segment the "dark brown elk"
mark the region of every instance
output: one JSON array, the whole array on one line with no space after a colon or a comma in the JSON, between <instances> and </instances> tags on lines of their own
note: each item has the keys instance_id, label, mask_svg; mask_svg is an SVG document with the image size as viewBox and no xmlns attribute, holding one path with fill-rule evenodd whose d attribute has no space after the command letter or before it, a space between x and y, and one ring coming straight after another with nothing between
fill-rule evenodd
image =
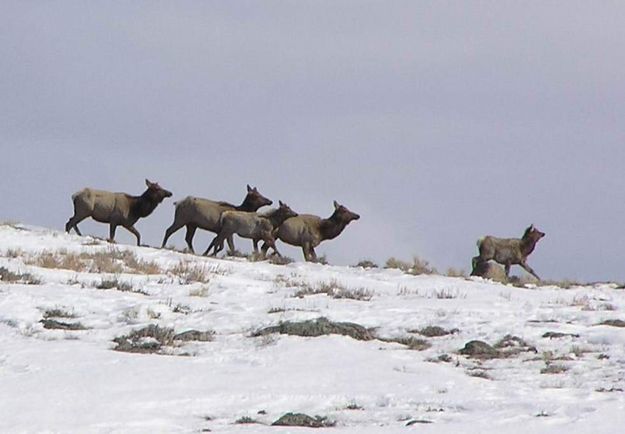
<instances>
[{"instance_id":1,"label":"dark brown elk","mask_svg":"<svg viewBox=\"0 0 625 434\"><path fill-rule=\"evenodd\" d=\"M253 239L254 253L258 253L258 243L261 239L267 247L272 247L275 253L280 256L275 244L275 239L273 234L274 230L280 226L287 219L298 215L287 205L279 200L279 207L264 214L260 215L254 212L234 211L224 211L221 216L221 230L211 243L203 255L208 255L209 251L213 248L213 257L224 248L224 240L236 234L243 238Z\"/></svg>"},{"instance_id":2,"label":"dark brown elk","mask_svg":"<svg viewBox=\"0 0 625 434\"><path fill-rule=\"evenodd\" d=\"M519 265L529 273L539 280L541 279L526 262L528 257L534 250L537 243L545 234L532 225L526 229L522 238L514 238L506 239L487 236L479 240L477 244L480 254L472 259L472 264L473 270L477 269L481 263L492 260L500 264L504 265L507 278L509 275L511 265Z\"/></svg>"},{"instance_id":3,"label":"dark brown elk","mask_svg":"<svg viewBox=\"0 0 625 434\"><path fill-rule=\"evenodd\" d=\"M134 234L137 240L137 245L141 244L140 234L134 226L138 219L149 216L164 199L172 196L172 193L162 188L157 183L153 183L145 179L147 189L141 196L132 196L125 193L116 193L88 188L83 189L72 196L74 207L74 215L67 221L65 229L68 233L73 227L78 235L82 235L77 225L83 220L90 217L99 222L110 224L109 241L113 242L117 226L121 226Z\"/></svg>"},{"instance_id":4,"label":"dark brown elk","mask_svg":"<svg viewBox=\"0 0 625 434\"><path fill-rule=\"evenodd\" d=\"M272 204L272 201L268 199L258 192L257 188L253 188L247 185L247 194L243 202L238 206L225 202L219 202L206 199L189 196L182 200L175 203L175 216L174 221L171 226L167 229L161 247L165 247L167 241L172 234L184 226L186 226L186 233L185 240L190 251L194 253L192 242L195 232L198 228L210 231L215 233L219 233L221 229L220 219L221 215L224 211L232 210L254 212L263 206ZM231 236L227 239L230 250L234 251L234 244Z\"/></svg>"},{"instance_id":5,"label":"dark brown elk","mask_svg":"<svg viewBox=\"0 0 625 434\"><path fill-rule=\"evenodd\" d=\"M301 247L306 261L317 261L317 256L314 249L323 241L336 238L352 220L358 220L360 216L334 201L334 213L328 218L323 218L313 215L301 215L287 219L278 229L275 234L277 238L288 244ZM265 253L269 246L265 245L261 248Z\"/></svg>"}]
</instances>

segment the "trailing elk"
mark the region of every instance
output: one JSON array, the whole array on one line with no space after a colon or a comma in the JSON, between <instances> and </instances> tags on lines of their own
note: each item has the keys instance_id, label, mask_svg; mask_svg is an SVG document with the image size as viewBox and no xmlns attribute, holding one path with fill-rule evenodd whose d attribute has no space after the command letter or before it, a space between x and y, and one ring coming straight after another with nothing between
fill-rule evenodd
<instances>
[{"instance_id":1,"label":"trailing elk","mask_svg":"<svg viewBox=\"0 0 625 434\"><path fill-rule=\"evenodd\" d=\"M74 214L68 221L64 227L68 233L73 227L78 235L82 235L77 225L86 218L90 217L99 222L110 224L109 241L113 242L117 226L121 226L134 234L137 240L137 245L140 245L140 235L134 226L138 219L149 216L164 199L172 196L172 193L162 188L157 183L153 183L145 179L147 189L141 196L132 196L125 193L116 193L88 188L83 189L72 196L74 207Z\"/></svg>"},{"instance_id":2,"label":"trailing elk","mask_svg":"<svg viewBox=\"0 0 625 434\"><path fill-rule=\"evenodd\" d=\"M537 243L545 234L531 225L525 231L521 239L515 238L506 239L489 236L480 239L477 244L480 254L472 259L472 266L474 271L485 261L493 260L500 264L504 265L506 277L508 277L511 265L519 265L529 273L539 280L541 279L526 262L528 257L534 250Z\"/></svg>"},{"instance_id":3,"label":"trailing elk","mask_svg":"<svg viewBox=\"0 0 625 434\"><path fill-rule=\"evenodd\" d=\"M313 215L301 215L287 219L277 230L275 234L276 238L288 244L301 247L306 261L316 261L317 257L314 248L318 246L322 241L336 238L352 220L358 220L360 216L334 201L334 213L328 218L323 218ZM262 251L266 252L269 246L263 244Z\"/></svg>"},{"instance_id":4,"label":"trailing elk","mask_svg":"<svg viewBox=\"0 0 625 434\"><path fill-rule=\"evenodd\" d=\"M238 206L225 202L219 202L206 199L189 196L182 200L175 203L175 216L174 221L171 226L167 229L161 247L165 247L168 238L175 232L186 225L186 233L185 240L190 251L194 253L192 242L195 232L198 228L217 233L222 229L220 224L221 214L225 211L232 210L254 212L263 206L272 204L272 201L268 199L258 192L257 188L253 188L247 185L247 194L243 202ZM227 239L230 250L234 251L234 244L231 236Z\"/></svg>"},{"instance_id":5,"label":"trailing elk","mask_svg":"<svg viewBox=\"0 0 625 434\"><path fill-rule=\"evenodd\" d=\"M253 239L254 253L258 253L258 241L263 240L265 245L272 248L277 255L281 256L276 247L273 232L277 228L287 219L298 215L287 205L279 200L279 207L265 214L261 215L254 212L234 211L224 211L221 216L221 230L218 235L214 238L204 254L206 256L213 247L213 257L224 248L224 240L236 234L244 238Z\"/></svg>"}]
</instances>

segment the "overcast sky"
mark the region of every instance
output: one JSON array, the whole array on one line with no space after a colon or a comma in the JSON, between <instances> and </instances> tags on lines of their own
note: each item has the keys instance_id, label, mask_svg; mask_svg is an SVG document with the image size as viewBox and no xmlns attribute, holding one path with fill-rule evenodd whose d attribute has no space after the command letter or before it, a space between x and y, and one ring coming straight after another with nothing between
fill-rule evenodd
<instances>
[{"instance_id":1,"label":"overcast sky","mask_svg":"<svg viewBox=\"0 0 625 434\"><path fill-rule=\"evenodd\" d=\"M286 201L296 212L330 216L334 199L361 215L340 237L317 248L331 263L353 264L366 257L382 264L390 256L408 259L417 254L442 270L453 267L469 270L477 239L485 234L518 238L531 222L546 233L528 262L545 279L625 280L625 2L552 2L326 1L68 2L3 0L0 17L0 218L61 229L72 213L71 194L85 186L140 195L146 177L175 193L137 226L147 244L159 246L165 229L173 220L173 202L189 195L240 203L249 182L270 199ZM82 222L83 233L105 236L109 230L104 224ZM203 251L213 236L205 231L195 237L196 250ZM182 248L185 231L181 229L170 241ZM117 241L133 243L133 237L120 228ZM301 261L301 251L283 247L283 252ZM238 240L237 246L248 248L249 241Z\"/></svg>"}]
</instances>

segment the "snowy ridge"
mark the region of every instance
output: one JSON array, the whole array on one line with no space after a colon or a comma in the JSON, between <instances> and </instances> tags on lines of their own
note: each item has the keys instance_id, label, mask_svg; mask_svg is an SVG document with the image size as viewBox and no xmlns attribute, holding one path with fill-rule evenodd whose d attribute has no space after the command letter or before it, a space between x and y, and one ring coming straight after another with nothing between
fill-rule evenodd
<instances>
[{"instance_id":1,"label":"snowy ridge","mask_svg":"<svg viewBox=\"0 0 625 434\"><path fill-rule=\"evenodd\" d=\"M573 432L617 433L625 422L625 328L597 324L606 320L625 319L625 291L612 284L563 289L555 287L518 288L475 279L407 275L395 270L329 266L297 262L288 265L204 258L172 251L120 245L29 226L0 225L0 267L16 276L27 274L40 284L0 281L0 432L136 433L239 432L304 432L304 428L269 426L289 411L323 416L337 423L327 432L388 433L417 430L434 433ZM343 336L304 337L281 335L250 337L255 330L282 322L320 318L358 323L387 338L412 336L427 340L431 347L420 352L379 340L359 341ZM190 329L215 331L212 342L182 342L157 355L115 352L113 339L152 324L182 332ZM161 270L147 275L127 269L114 273L46 268L36 259L42 255L92 255L124 252ZM504 358L477 360L457 353L471 339L494 344L506 335L518 336L535 349ZM300 295L325 283L369 295L361 299L335 298L325 294ZM81 324L86 330L44 329L43 317L55 311L69 314L57 321ZM415 332L431 325L458 332L438 337L424 337ZM96 289L106 280L127 283L127 289ZM200 270L203 282L181 277L188 270ZM542 337L547 331L567 334L556 338ZM259 423L236 424L244 416ZM560 373L549 373L548 366L562 368Z\"/></svg>"}]
</instances>

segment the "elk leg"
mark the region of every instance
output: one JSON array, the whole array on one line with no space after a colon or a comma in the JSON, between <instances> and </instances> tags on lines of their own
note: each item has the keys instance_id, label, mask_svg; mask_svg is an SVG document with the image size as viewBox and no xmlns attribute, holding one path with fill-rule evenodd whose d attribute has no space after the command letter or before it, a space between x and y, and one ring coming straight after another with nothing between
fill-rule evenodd
<instances>
[{"instance_id":1,"label":"elk leg","mask_svg":"<svg viewBox=\"0 0 625 434\"><path fill-rule=\"evenodd\" d=\"M174 222L166 231L161 247L162 248L166 247L166 243L169 238L172 234L180 229L180 228L185 225Z\"/></svg>"},{"instance_id":2,"label":"elk leg","mask_svg":"<svg viewBox=\"0 0 625 434\"><path fill-rule=\"evenodd\" d=\"M259 252L258 248L258 244L259 240L255 238L253 240L253 246L254 254L258 254Z\"/></svg>"},{"instance_id":3,"label":"elk leg","mask_svg":"<svg viewBox=\"0 0 625 434\"><path fill-rule=\"evenodd\" d=\"M137 240L137 246L140 246L140 235L139 233L133 225L128 225L130 226L124 226L125 230L126 229L134 235L136 235L135 236Z\"/></svg>"},{"instance_id":4,"label":"elk leg","mask_svg":"<svg viewBox=\"0 0 625 434\"><path fill-rule=\"evenodd\" d=\"M540 281L541 280L540 278L534 271L531 267L524 262L518 264L523 268L529 273L535 277L536 279Z\"/></svg>"},{"instance_id":5,"label":"elk leg","mask_svg":"<svg viewBox=\"0 0 625 434\"><path fill-rule=\"evenodd\" d=\"M114 241L117 224L111 223L110 225L109 238L109 242L113 243L116 241Z\"/></svg>"},{"instance_id":6,"label":"elk leg","mask_svg":"<svg viewBox=\"0 0 625 434\"><path fill-rule=\"evenodd\" d=\"M314 247L310 246L310 253L312 257L312 261L315 262L317 262L317 257L316 253L314 249Z\"/></svg>"},{"instance_id":7,"label":"elk leg","mask_svg":"<svg viewBox=\"0 0 625 434\"><path fill-rule=\"evenodd\" d=\"M212 256L216 256L218 252L222 250L223 248L223 239L220 234L219 234L214 237L214 238L206 250L203 254L203 256L208 256L210 250L213 248L213 251Z\"/></svg>"},{"instance_id":8,"label":"elk leg","mask_svg":"<svg viewBox=\"0 0 625 434\"><path fill-rule=\"evenodd\" d=\"M77 225L79 223L88 217L88 216L81 217L73 216L68 221L65 226L65 229L68 234L73 226L74 229L79 236L83 236L82 235Z\"/></svg>"},{"instance_id":9,"label":"elk leg","mask_svg":"<svg viewBox=\"0 0 625 434\"><path fill-rule=\"evenodd\" d=\"M310 245L308 243L304 243L302 246L302 249L305 261L308 262L310 261L309 252Z\"/></svg>"},{"instance_id":10,"label":"elk leg","mask_svg":"<svg viewBox=\"0 0 625 434\"><path fill-rule=\"evenodd\" d=\"M269 246L268 247L267 243L263 242L263 244L261 248L261 254L262 252L263 256L266 256L267 250L268 252Z\"/></svg>"},{"instance_id":11,"label":"elk leg","mask_svg":"<svg viewBox=\"0 0 625 434\"><path fill-rule=\"evenodd\" d=\"M195 232L197 228L197 226L189 224L185 226L187 231L185 236L185 240L189 249L191 253L195 253L193 247L192 243Z\"/></svg>"},{"instance_id":12,"label":"elk leg","mask_svg":"<svg viewBox=\"0 0 625 434\"><path fill-rule=\"evenodd\" d=\"M269 247L271 247L272 248L274 252L273 254L279 256L277 257L281 257L282 256L277 249L275 244L275 240L272 238L268 238L265 240L265 244L267 247L267 252ZM266 252L263 252L263 257L266 257Z\"/></svg>"},{"instance_id":13,"label":"elk leg","mask_svg":"<svg viewBox=\"0 0 625 434\"><path fill-rule=\"evenodd\" d=\"M235 248L233 240L233 236L232 234L227 237L227 241L229 249L231 255L234 255L235 251Z\"/></svg>"},{"instance_id":14,"label":"elk leg","mask_svg":"<svg viewBox=\"0 0 625 434\"><path fill-rule=\"evenodd\" d=\"M511 264L509 263L507 263L503 266L505 266L505 271L506 277L509 277L509 271L510 273Z\"/></svg>"}]
</instances>

